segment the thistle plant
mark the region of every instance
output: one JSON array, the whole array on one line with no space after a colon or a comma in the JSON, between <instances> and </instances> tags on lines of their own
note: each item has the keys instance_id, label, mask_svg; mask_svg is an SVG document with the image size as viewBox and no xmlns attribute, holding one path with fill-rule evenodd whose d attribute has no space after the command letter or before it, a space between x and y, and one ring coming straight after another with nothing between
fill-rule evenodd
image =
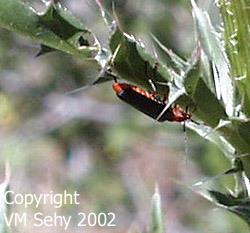
<instances>
[{"instance_id":1,"label":"thistle plant","mask_svg":"<svg viewBox=\"0 0 250 233\"><path fill-rule=\"evenodd\" d=\"M110 36L108 48L101 45L95 35L76 17L56 1L51 1L45 12L41 13L36 12L26 5L16 0L0 0L0 25L14 32L27 36L41 44L41 50L38 55L42 55L49 52L58 50L83 59L91 59L99 64L101 71L97 79L93 81L93 85L111 80L115 77L124 79L129 83L135 84L147 90L152 90L152 80L159 95L163 95L167 93L168 99L167 105L177 104L184 108L188 106L198 124L187 121L186 126L204 138L217 145L228 159L232 162L232 168L226 173L234 173L236 182L235 189L230 193L222 193L215 190L194 190L215 204L240 216L250 225L249 197L247 181L250 177L250 125L249 121L250 111L250 68L249 1L243 0L235 1L217 0L216 4L220 12L222 23L219 28L212 25L209 14L198 7L194 0L191 0L192 10L196 35L196 45L189 59L185 60L163 45L157 38L153 36L154 40L167 56L167 62L163 63L154 56L146 52L143 43L121 29L118 18L114 12L110 13L105 9L100 1L96 0ZM157 230L151 232L163 232L162 227ZM146 76L145 74L145 64L148 64ZM160 200L156 192L154 199ZM155 212L160 213L159 209Z\"/></svg>"}]
</instances>

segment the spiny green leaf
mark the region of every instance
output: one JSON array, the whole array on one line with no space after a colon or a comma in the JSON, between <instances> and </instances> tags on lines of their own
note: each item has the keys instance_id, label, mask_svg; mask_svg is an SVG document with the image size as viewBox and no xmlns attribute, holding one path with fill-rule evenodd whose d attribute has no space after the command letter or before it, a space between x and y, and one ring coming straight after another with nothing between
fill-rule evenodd
<instances>
[{"instance_id":1,"label":"spiny green leaf","mask_svg":"<svg viewBox=\"0 0 250 233\"><path fill-rule=\"evenodd\" d=\"M193 58L190 62L189 66L186 68L186 72L184 80L184 84L186 91L189 95L192 95L194 92L197 86L197 84L201 74L200 67L199 62L200 64L200 56L198 50L199 49L195 50L192 57L194 57Z\"/></svg>"},{"instance_id":2,"label":"spiny green leaf","mask_svg":"<svg viewBox=\"0 0 250 233\"><path fill-rule=\"evenodd\" d=\"M250 225L250 202L248 198L238 198L230 194L225 194L217 191L211 190L209 190L208 193L215 204L232 212L236 214L242 218Z\"/></svg>"},{"instance_id":3,"label":"spiny green leaf","mask_svg":"<svg viewBox=\"0 0 250 233\"><path fill-rule=\"evenodd\" d=\"M216 127L221 119L226 119L227 117L225 110L220 101L218 100L207 86L203 80L203 79L199 78L194 90L193 91L192 95L185 97L191 99L189 102L194 103L196 108L193 111L198 118L199 118L207 124L212 127Z\"/></svg>"},{"instance_id":4,"label":"spiny green leaf","mask_svg":"<svg viewBox=\"0 0 250 233\"><path fill-rule=\"evenodd\" d=\"M229 64L226 56L225 51L217 34L211 23L210 19L207 13L198 8L194 0L191 1L193 8L193 15L195 22L198 35L201 42L201 45L205 53L211 61L215 64L214 69L214 73L219 72L219 85L215 88L221 93L222 99L225 105L226 111L229 116L233 116L233 103L234 105L233 96L233 88L232 81L229 75Z\"/></svg>"},{"instance_id":5,"label":"spiny green leaf","mask_svg":"<svg viewBox=\"0 0 250 233\"><path fill-rule=\"evenodd\" d=\"M166 47L153 35L152 36L153 38L156 43L166 54L168 59L167 60L167 66L171 67L173 69L177 68L178 71L181 72L185 71L188 67L189 66L188 62L187 62L180 57L171 50Z\"/></svg>"},{"instance_id":6,"label":"spiny green leaf","mask_svg":"<svg viewBox=\"0 0 250 233\"><path fill-rule=\"evenodd\" d=\"M114 33L117 27L117 24L108 10L105 8L100 0L95 0L102 14L102 16L110 33Z\"/></svg>"},{"instance_id":7,"label":"spiny green leaf","mask_svg":"<svg viewBox=\"0 0 250 233\"><path fill-rule=\"evenodd\" d=\"M49 46L41 45L41 49L40 50L36 56L37 57L45 54L48 53L52 52L57 51L57 50L50 47Z\"/></svg>"},{"instance_id":8,"label":"spiny green leaf","mask_svg":"<svg viewBox=\"0 0 250 233\"><path fill-rule=\"evenodd\" d=\"M59 3L51 4L45 12L46 13L38 13L33 9L27 5L17 0L0 0L0 25L10 30L31 38L36 41L48 47L75 55L84 58L93 56L93 52L97 52L99 48L96 44L96 40L87 28L66 9L62 7ZM89 39L89 34L93 38Z\"/></svg>"},{"instance_id":9,"label":"spiny green leaf","mask_svg":"<svg viewBox=\"0 0 250 233\"><path fill-rule=\"evenodd\" d=\"M92 83L89 84L84 86L68 92L69 93L65 93L69 95L77 93L81 91L83 91L95 85L105 83L105 82L115 80L113 79L117 77L115 76L111 73L107 71L101 71Z\"/></svg>"},{"instance_id":10,"label":"spiny green leaf","mask_svg":"<svg viewBox=\"0 0 250 233\"><path fill-rule=\"evenodd\" d=\"M219 86L219 84L217 85L215 85L215 83L219 83L217 79L218 79L218 75L214 75L212 65L212 63L204 53L201 49L200 70L201 68L202 77L204 81L209 88L217 97L219 100L220 94L217 95L215 88L217 86ZM213 79L210 78L213 77Z\"/></svg>"},{"instance_id":11,"label":"spiny green leaf","mask_svg":"<svg viewBox=\"0 0 250 233\"><path fill-rule=\"evenodd\" d=\"M112 68L120 77L125 79L129 81L144 87L149 90L153 90L149 80L152 80L156 87L157 92L161 94L168 93L168 88L167 84L170 79L174 79L170 75L169 70L158 61L149 54L145 52L144 45L138 41L131 35L124 33L117 29L110 39L110 48L113 55L112 64Z\"/></svg>"},{"instance_id":12,"label":"spiny green leaf","mask_svg":"<svg viewBox=\"0 0 250 233\"><path fill-rule=\"evenodd\" d=\"M236 195L234 196L240 197L245 197L249 196L245 194L247 194L247 192L241 192L244 190L241 188L242 186L242 173L244 169L243 170L243 165L241 160L239 159L241 158L231 159L233 166L233 167L225 171L224 172L212 177L196 183L197 184L192 185L194 188L194 186L198 186L202 185L206 182L208 181L215 180L222 177L227 175L234 174L237 179L237 183L235 186L237 186L241 183L240 188L242 189L235 188L236 191L237 189L237 193L235 192ZM242 196L243 193L246 196ZM238 179L239 177L240 179L239 181ZM241 175L238 175L239 174ZM239 193L239 196L238 195Z\"/></svg>"},{"instance_id":13,"label":"spiny green leaf","mask_svg":"<svg viewBox=\"0 0 250 233\"><path fill-rule=\"evenodd\" d=\"M52 23L48 26L54 27L54 31L58 31L60 33L61 31L61 36L63 37L68 34L70 37L75 33L81 31L88 31L88 29L86 29L84 24L78 18L65 8L59 3L51 3L49 7L46 10L44 14L42 14L40 18L44 20L45 23L50 21ZM68 29L70 31L64 32L66 31L63 31ZM55 28L56 26L60 28Z\"/></svg>"},{"instance_id":14,"label":"spiny green leaf","mask_svg":"<svg viewBox=\"0 0 250 233\"><path fill-rule=\"evenodd\" d=\"M226 156L230 159L233 159L235 156L235 150L233 146L222 136L217 132L216 127L215 129L211 129L211 128L205 125L201 124L199 125L191 122L189 123L188 121L187 126L187 127L191 129L197 133L202 137L212 142L219 147L219 148L224 154Z\"/></svg>"},{"instance_id":15,"label":"spiny green leaf","mask_svg":"<svg viewBox=\"0 0 250 233\"><path fill-rule=\"evenodd\" d=\"M223 107L221 104L206 85L202 79L199 79L198 84L197 82L196 90L193 94L192 98L196 104L197 107L197 111L196 115L199 115L201 119L202 119L208 124L213 127L217 126L217 125L221 119L225 119L227 116ZM204 100L206 100L206 104L204 104Z\"/></svg>"}]
</instances>

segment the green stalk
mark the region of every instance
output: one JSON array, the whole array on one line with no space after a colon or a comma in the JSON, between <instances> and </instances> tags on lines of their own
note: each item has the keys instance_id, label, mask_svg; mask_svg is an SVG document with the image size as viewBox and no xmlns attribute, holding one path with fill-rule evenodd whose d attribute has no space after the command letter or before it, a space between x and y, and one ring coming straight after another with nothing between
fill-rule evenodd
<instances>
[{"instance_id":1,"label":"green stalk","mask_svg":"<svg viewBox=\"0 0 250 233\"><path fill-rule=\"evenodd\" d=\"M248 116L250 116L250 50L250 35L248 27L249 27L249 19L247 10L250 6L249 1L245 0L232 1L226 0L218 0L220 11L224 25L224 37L226 52L229 59L231 75L241 96L242 107L242 111ZM249 153L249 146L236 140L235 142L233 139L237 138L237 133L242 139L242 135L246 136L245 132L241 134L238 130L233 130L231 134L227 132L232 130L224 129L222 130L230 142L235 145L238 153ZM242 161L244 165L244 169L246 172L248 177L250 177L250 162L249 157L243 157ZM246 139L241 142L247 141Z\"/></svg>"},{"instance_id":2,"label":"green stalk","mask_svg":"<svg viewBox=\"0 0 250 233\"><path fill-rule=\"evenodd\" d=\"M218 2L224 25L224 35L226 51L228 55L231 69L231 74L239 90L242 100L243 112L248 116L250 116L250 52L250 34L248 29L249 25L248 9L250 5L249 1L245 0L232 1L224 0L219 0Z\"/></svg>"}]
</instances>

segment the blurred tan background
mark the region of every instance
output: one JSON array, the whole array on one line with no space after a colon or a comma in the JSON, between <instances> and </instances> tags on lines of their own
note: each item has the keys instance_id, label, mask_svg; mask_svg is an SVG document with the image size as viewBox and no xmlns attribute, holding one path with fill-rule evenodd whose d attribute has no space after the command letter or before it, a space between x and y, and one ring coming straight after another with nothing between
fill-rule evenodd
<instances>
[{"instance_id":1,"label":"blurred tan background","mask_svg":"<svg viewBox=\"0 0 250 233\"><path fill-rule=\"evenodd\" d=\"M40 46L28 39L0 28L0 136L1 142L2 174L4 170L3 161L7 158L11 161L12 171L10 189L22 194L29 193L61 193L65 190L80 193L81 206L65 205L56 212L66 215L72 215L74 220L67 232L109 233L146 232L150 222L150 203L156 183L159 184L167 232L176 233L221 233L248 232L247 226L236 216L214 206L191 191L187 187L207 177L212 177L228 169L230 164L216 147L188 130L188 155L184 155L186 147L182 126L177 123L157 123L120 101L113 92L110 82L93 87L73 95L66 95L66 93L93 81L98 73L98 67L91 61L83 61L59 52L55 52L36 58ZM174 1L170 0L115 0L115 8L124 31L132 34L144 42L148 51L157 53L159 58L164 62L164 54L158 50L151 37L151 32L164 44L186 59L191 54L194 44L193 23L189 1L183 0ZM96 35L103 46L108 46L108 34L98 9L93 0L65 0L61 2L81 19ZM83 228L77 227L77 212L115 212L117 227L97 227ZM13 227L13 232L38 233L38 232L55 233L65 232L59 227L34 228L30 225L26 227ZM220 190L230 189L234 183L231 176L205 183L202 188L208 187ZM212 2L203 0L199 3L210 12L216 22L218 18ZM25 1L38 10L44 10L44 4L39 0ZM35 213L34 205L25 210L22 206L14 206L11 211ZM53 214L55 209L47 205L38 210L47 215ZM112 1L103 1L110 10ZM179 180L183 185L177 184Z\"/></svg>"}]
</instances>

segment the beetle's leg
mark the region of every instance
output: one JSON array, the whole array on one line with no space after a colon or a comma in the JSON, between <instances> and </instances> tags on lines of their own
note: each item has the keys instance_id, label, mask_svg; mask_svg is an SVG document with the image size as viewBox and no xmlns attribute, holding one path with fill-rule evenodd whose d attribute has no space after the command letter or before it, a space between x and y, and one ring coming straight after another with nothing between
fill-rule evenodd
<instances>
[{"instance_id":1,"label":"beetle's leg","mask_svg":"<svg viewBox=\"0 0 250 233\"><path fill-rule=\"evenodd\" d=\"M154 63L153 72L153 76L156 81L157 79L157 75L156 74L159 63L157 61Z\"/></svg>"},{"instance_id":2,"label":"beetle's leg","mask_svg":"<svg viewBox=\"0 0 250 233\"><path fill-rule=\"evenodd\" d=\"M157 94L156 87L152 79L149 79L148 81L151 86L153 91L152 94L156 95Z\"/></svg>"},{"instance_id":3,"label":"beetle's leg","mask_svg":"<svg viewBox=\"0 0 250 233\"><path fill-rule=\"evenodd\" d=\"M113 78L114 78L114 82L117 83L117 79L115 75Z\"/></svg>"},{"instance_id":4,"label":"beetle's leg","mask_svg":"<svg viewBox=\"0 0 250 233\"><path fill-rule=\"evenodd\" d=\"M163 97L163 102L166 102L167 100L168 95L165 91Z\"/></svg>"},{"instance_id":5,"label":"beetle's leg","mask_svg":"<svg viewBox=\"0 0 250 233\"><path fill-rule=\"evenodd\" d=\"M186 133L186 121L184 121L183 124L183 132Z\"/></svg>"},{"instance_id":6,"label":"beetle's leg","mask_svg":"<svg viewBox=\"0 0 250 233\"><path fill-rule=\"evenodd\" d=\"M196 121L191 118L190 121L198 125L200 125L202 124Z\"/></svg>"}]
</instances>

